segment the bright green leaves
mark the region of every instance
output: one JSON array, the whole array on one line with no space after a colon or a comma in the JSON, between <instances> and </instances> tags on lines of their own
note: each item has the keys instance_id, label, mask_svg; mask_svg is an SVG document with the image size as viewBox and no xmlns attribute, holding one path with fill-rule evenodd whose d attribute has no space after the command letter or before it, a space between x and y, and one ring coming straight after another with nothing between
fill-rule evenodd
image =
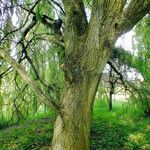
<instances>
[{"instance_id":1,"label":"bright green leaves","mask_svg":"<svg viewBox=\"0 0 150 150\"><path fill-rule=\"evenodd\" d=\"M136 65L141 69L145 76L145 78L146 80L149 79L150 82L150 78L147 78L146 77L147 76L149 76L150 68L150 15L147 15L137 26L135 30L136 32L136 37L135 37L137 41L137 45L136 43L135 46L138 50L138 54L137 54L139 58L139 60L137 61L141 62L142 59L142 63L139 63Z\"/></svg>"},{"instance_id":2,"label":"bright green leaves","mask_svg":"<svg viewBox=\"0 0 150 150\"><path fill-rule=\"evenodd\" d=\"M52 18L56 17L54 15L54 11L53 7L50 2L44 1L40 2L37 6L35 12L36 10L36 16L38 20L41 20L41 18L43 15L47 15L48 17Z\"/></svg>"}]
</instances>

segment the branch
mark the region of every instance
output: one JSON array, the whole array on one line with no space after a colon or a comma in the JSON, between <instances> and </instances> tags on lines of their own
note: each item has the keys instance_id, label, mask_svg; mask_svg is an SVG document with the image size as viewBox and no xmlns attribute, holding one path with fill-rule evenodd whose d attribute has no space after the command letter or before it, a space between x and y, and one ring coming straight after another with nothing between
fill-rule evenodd
<instances>
[{"instance_id":1,"label":"branch","mask_svg":"<svg viewBox=\"0 0 150 150\"><path fill-rule=\"evenodd\" d=\"M113 69L114 71L119 76L119 78L121 81L126 91L130 92L132 95L134 95L134 92L128 88L127 84L128 84L131 88L134 89L134 91L137 91L137 89L136 88L133 88L133 86L131 85L131 83L127 81L125 82L124 79L123 75L116 68L112 63L111 61L106 62L110 65L111 68ZM126 84L126 82L128 83Z\"/></svg>"},{"instance_id":2,"label":"branch","mask_svg":"<svg viewBox=\"0 0 150 150\"><path fill-rule=\"evenodd\" d=\"M25 40L24 39L26 36L30 31L30 30L34 29L33 28L36 24L37 23L36 18L33 17L31 22L30 23L27 27L27 29L26 27L22 34L21 40Z\"/></svg>"},{"instance_id":3,"label":"branch","mask_svg":"<svg viewBox=\"0 0 150 150\"><path fill-rule=\"evenodd\" d=\"M60 8L62 16L63 15L65 15L65 12L62 6L60 5L62 4L54 0L51 0L56 6Z\"/></svg>"},{"instance_id":4,"label":"branch","mask_svg":"<svg viewBox=\"0 0 150 150\"><path fill-rule=\"evenodd\" d=\"M32 20L28 26L26 27L22 33L21 39L19 40L18 44L20 44L22 49L22 54L18 62L20 63L23 59L27 59L27 60L30 64L36 76L36 80L38 80L46 87L48 86L41 80L37 70L32 61L32 60L29 56L27 52L27 49L29 45L32 41L34 38L34 37L25 45L24 41L26 36L30 31L31 29L32 31L32 28L36 25L37 21L35 17L35 15L32 19ZM60 40L60 35L58 38L58 35L56 40L56 36L55 37L54 35L55 39L53 37L53 43L56 43L57 40L58 43L58 40L62 42L63 41L62 37ZM22 57L24 53L25 56L22 58ZM63 49L63 46L62 45L58 45L61 46ZM17 77L16 75L15 78ZM52 43L52 40L51 41Z\"/></svg>"},{"instance_id":5,"label":"branch","mask_svg":"<svg viewBox=\"0 0 150 150\"><path fill-rule=\"evenodd\" d=\"M19 95L23 95L22 94L25 90L27 86L27 84L22 88L24 89L21 89L17 95L13 100L13 105L15 109L12 113L12 115L10 121L12 121L15 113L16 113L18 121L17 122L19 121L20 115L22 115L20 116L24 118L22 114L19 109L19 108L21 105L23 101L21 101L19 105L16 104L16 100L21 96Z\"/></svg>"},{"instance_id":6,"label":"branch","mask_svg":"<svg viewBox=\"0 0 150 150\"><path fill-rule=\"evenodd\" d=\"M144 61L146 60L142 57L140 56L135 56L130 53L127 51L126 51L122 48L116 48L112 51L114 52L111 59L113 59L113 56L116 60L117 58L123 65L127 65L128 67L136 69L143 77L145 81L150 81L150 74L149 63L150 61L148 60Z\"/></svg>"},{"instance_id":7,"label":"branch","mask_svg":"<svg viewBox=\"0 0 150 150\"><path fill-rule=\"evenodd\" d=\"M66 33L68 37L67 38L73 41L75 40L74 37L75 35L80 36L84 34L86 30L88 24L86 15L84 5L83 0L63 0L64 7L66 14L66 20L65 24L66 28Z\"/></svg>"},{"instance_id":8,"label":"branch","mask_svg":"<svg viewBox=\"0 0 150 150\"><path fill-rule=\"evenodd\" d=\"M114 71L118 76L119 74L119 77L123 84L125 85L124 79L123 81L123 76L116 68L112 63L111 61L106 62L109 64L109 65ZM125 86L125 87L126 87L127 86Z\"/></svg>"},{"instance_id":9,"label":"branch","mask_svg":"<svg viewBox=\"0 0 150 150\"><path fill-rule=\"evenodd\" d=\"M36 94L38 98L39 96L40 101L45 103L45 104L49 106L57 113L61 114L60 110L60 106L50 97L49 97L43 93L39 85L29 77L29 76L22 66L19 64L12 58L2 49L0 49L0 57L1 57L5 60L10 64L13 66L13 67L21 76L27 83Z\"/></svg>"},{"instance_id":10,"label":"branch","mask_svg":"<svg viewBox=\"0 0 150 150\"><path fill-rule=\"evenodd\" d=\"M110 42L108 43L113 43L113 40L115 40L116 30L118 31L118 23L122 15L123 9L126 3L126 0L93 0L91 16L88 30L89 38L91 37L100 38L99 40L101 40L101 37L107 37L107 40Z\"/></svg>"},{"instance_id":11,"label":"branch","mask_svg":"<svg viewBox=\"0 0 150 150\"><path fill-rule=\"evenodd\" d=\"M0 74L0 78L2 78L8 74L10 73L10 69L13 67L11 65L10 67L5 70L5 71Z\"/></svg>"},{"instance_id":12,"label":"branch","mask_svg":"<svg viewBox=\"0 0 150 150\"><path fill-rule=\"evenodd\" d=\"M42 15L41 17L40 15L40 19L41 23L51 29L54 33L56 37L56 39L63 39L62 33L61 32L59 27L58 29L55 25L55 21L57 21L51 18L46 15ZM21 5L17 5L26 11L30 14L30 12L33 16L33 21L37 22L37 16L35 12L34 13L33 9L30 9L30 10L26 8Z\"/></svg>"},{"instance_id":13,"label":"branch","mask_svg":"<svg viewBox=\"0 0 150 150\"><path fill-rule=\"evenodd\" d=\"M131 30L132 30L133 27L148 13L149 13L150 9L150 0L131 0L131 1L128 6L125 10L123 14L123 16L121 20L120 26L119 37L122 33L123 34Z\"/></svg>"}]
</instances>

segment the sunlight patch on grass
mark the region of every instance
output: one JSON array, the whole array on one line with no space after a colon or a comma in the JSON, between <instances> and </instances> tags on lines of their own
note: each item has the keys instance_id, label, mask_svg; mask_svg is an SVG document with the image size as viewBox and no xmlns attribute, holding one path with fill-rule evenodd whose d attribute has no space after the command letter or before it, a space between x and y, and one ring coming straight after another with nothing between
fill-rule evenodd
<instances>
[{"instance_id":1,"label":"sunlight patch on grass","mask_svg":"<svg viewBox=\"0 0 150 150\"><path fill-rule=\"evenodd\" d=\"M130 125L128 124L134 125L134 121L132 117L127 115L126 115L120 120L122 124L123 123L125 125Z\"/></svg>"},{"instance_id":2,"label":"sunlight patch on grass","mask_svg":"<svg viewBox=\"0 0 150 150\"><path fill-rule=\"evenodd\" d=\"M140 144L145 142L145 135L142 133L133 133L135 134L130 134L129 137L129 141L133 142L137 144Z\"/></svg>"},{"instance_id":3,"label":"sunlight patch on grass","mask_svg":"<svg viewBox=\"0 0 150 150\"><path fill-rule=\"evenodd\" d=\"M150 132L150 125L147 125L146 127L146 131L149 132Z\"/></svg>"},{"instance_id":4,"label":"sunlight patch on grass","mask_svg":"<svg viewBox=\"0 0 150 150\"><path fill-rule=\"evenodd\" d=\"M149 150L150 148L150 144L144 144L141 149L144 150Z\"/></svg>"}]
</instances>

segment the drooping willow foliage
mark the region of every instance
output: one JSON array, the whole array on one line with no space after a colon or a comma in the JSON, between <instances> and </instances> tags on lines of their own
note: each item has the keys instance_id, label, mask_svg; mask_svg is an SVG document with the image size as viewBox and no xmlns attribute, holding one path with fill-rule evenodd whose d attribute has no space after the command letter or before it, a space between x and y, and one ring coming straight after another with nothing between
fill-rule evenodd
<instances>
[{"instance_id":1,"label":"drooping willow foliage","mask_svg":"<svg viewBox=\"0 0 150 150\"><path fill-rule=\"evenodd\" d=\"M119 58L122 63L127 65L130 68L134 68L137 73L138 73L139 79L136 80L132 82L129 82L127 81L128 88L130 92L131 96L130 98L136 105L137 103L139 107L148 117L150 114L150 42L149 38L150 32L150 16L148 15L140 21L137 25L134 31L135 31L135 34L133 46L135 51L133 56L130 52L126 52L121 49L120 50L120 54Z\"/></svg>"},{"instance_id":2,"label":"drooping willow foliage","mask_svg":"<svg viewBox=\"0 0 150 150\"><path fill-rule=\"evenodd\" d=\"M136 31L136 36L135 36L137 43L136 41L135 47L138 51L137 52L138 58L135 63L136 64L135 66L139 71L142 75L144 79L144 80L140 85L138 88L139 94L136 101L142 108L144 111L145 115L146 115L150 116L150 15L148 15L136 26L135 33Z\"/></svg>"},{"instance_id":3,"label":"drooping willow foliage","mask_svg":"<svg viewBox=\"0 0 150 150\"><path fill-rule=\"evenodd\" d=\"M1 29L0 34L1 40L0 42L1 46L5 47L6 51L10 52L11 56L17 60L26 70L32 79L36 81L41 87L45 93L51 93L51 96L54 100L59 101L60 95L63 88L63 73L59 68L60 56L60 52L61 47L50 43L51 37L53 33L47 26L46 28L41 24L41 15L46 14L49 18L43 24L49 25L48 21L54 22L55 17L61 16L61 13L54 8L53 7L52 2L48 1L43 1L41 4L37 5L41 1L33 2L32 0L20 1L8 1L10 0L4 1L4 0L0 2L0 23ZM19 74L8 64L1 59L0 62L1 69L0 72L0 85L1 90L0 101L0 115L1 119L5 119L13 121L18 121L21 119L37 113L40 111L47 111L48 107L44 103L38 102L38 98L32 91L25 81L23 81ZM37 24L34 28L34 23L33 17L36 12L36 18ZM30 33L27 32L30 30ZM26 39L23 38L26 36Z\"/></svg>"},{"instance_id":4,"label":"drooping willow foliage","mask_svg":"<svg viewBox=\"0 0 150 150\"><path fill-rule=\"evenodd\" d=\"M108 62L108 63L113 70L114 74L117 79L117 81L115 87L120 86L119 83L121 83L128 95L130 95L129 99L132 105L137 104L142 111L143 111L145 115L149 116L150 114L150 42L149 38L150 32L150 16L148 15L140 21L137 25L135 29L134 28L135 35L133 38L133 45L132 45L134 50L133 54L129 51L124 50L122 47L115 48L113 54ZM134 79L130 79L132 78L128 76L128 73L134 74ZM108 76L107 78L107 82L104 81L106 86L108 84L109 80ZM107 69L108 71L109 73L109 69Z\"/></svg>"}]
</instances>

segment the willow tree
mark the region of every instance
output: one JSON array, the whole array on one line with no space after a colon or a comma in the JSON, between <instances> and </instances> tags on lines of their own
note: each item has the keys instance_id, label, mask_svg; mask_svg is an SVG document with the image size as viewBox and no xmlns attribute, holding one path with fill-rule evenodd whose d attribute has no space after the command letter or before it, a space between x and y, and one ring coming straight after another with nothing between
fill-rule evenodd
<instances>
[{"instance_id":1,"label":"willow tree","mask_svg":"<svg viewBox=\"0 0 150 150\"><path fill-rule=\"evenodd\" d=\"M32 6L29 10L19 5L20 9L23 9L29 12L33 17L32 21L28 25L22 34L22 40L19 41L23 47L23 43L27 35L37 24L41 23L48 27L49 30L54 33L50 36L45 35L44 38L48 38L50 42L58 45L63 52L60 52L61 56L60 67L63 71L65 76L65 81L64 83L65 87L58 105L51 97L43 92L37 81L31 79L25 70L17 60L9 56L9 53L6 52L5 47L1 46L0 56L14 67L22 77L30 86L37 95L41 101L46 103L56 112L57 116L55 121L52 145L52 150L89 150L89 140L92 108L100 78L100 75L113 50L116 41L118 37L132 29L150 10L150 0L99 0L86 1L82 0L61 0L57 1L51 0L45 2L38 0L37 2L33 1ZM63 34L60 28L61 22L53 22L53 19L48 16L48 14L45 14L44 7L46 10L46 5L50 5L58 8L64 14L63 25ZM40 5L45 5L40 14L35 10L36 6L40 10ZM87 10L86 7L87 3L89 4ZM90 15L90 20L86 17Z\"/></svg>"}]
</instances>

